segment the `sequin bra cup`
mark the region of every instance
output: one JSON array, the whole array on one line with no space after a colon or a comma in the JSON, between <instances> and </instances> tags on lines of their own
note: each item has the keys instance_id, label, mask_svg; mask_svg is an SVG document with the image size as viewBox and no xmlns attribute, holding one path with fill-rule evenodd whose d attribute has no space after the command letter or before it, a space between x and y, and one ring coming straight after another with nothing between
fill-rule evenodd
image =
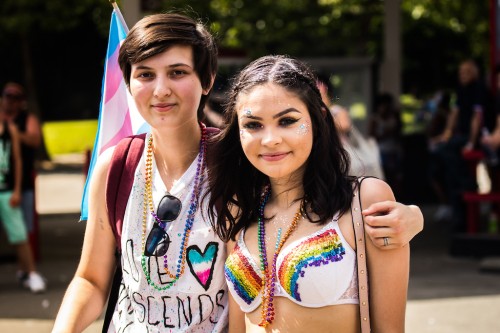
<instances>
[{"instance_id":1,"label":"sequin bra cup","mask_svg":"<svg viewBox=\"0 0 500 333\"><path fill-rule=\"evenodd\" d=\"M320 307L341 304L359 304L356 269L356 257L355 252L346 241L340 231L336 217L319 231L290 243L282 249L277 259L277 272L275 297L285 297L297 304L306 307ZM243 312L252 312L260 305L262 296L262 276L259 267L250 254L244 242L244 232L242 230L232 253L228 257L225 264L225 276L229 290Z\"/></svg>"}]
</instances>

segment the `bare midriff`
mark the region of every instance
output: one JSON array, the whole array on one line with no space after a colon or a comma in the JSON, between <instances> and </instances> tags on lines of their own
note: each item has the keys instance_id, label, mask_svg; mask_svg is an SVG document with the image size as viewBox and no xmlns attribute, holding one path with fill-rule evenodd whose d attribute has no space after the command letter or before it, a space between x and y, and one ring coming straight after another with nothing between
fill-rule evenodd
<instances>
[{"instance_id":1,"label":"bare midriff","mask_svg":"<svg viewBox=\"0 0 500 333\"><path fill-rule=\"evenodd\" d=\"M275 317L273 322L265 329L257 325L261 322L261 311L260 307L250 313L247 313L245 321L247 333L267 332L306 333L320 332L337 333L360 333L359 304L350 304L334 305L317 308L304 307L296 304L289 300L283 297L275 297L274 301L275 307Z\"/></svg>"}]
</instances>

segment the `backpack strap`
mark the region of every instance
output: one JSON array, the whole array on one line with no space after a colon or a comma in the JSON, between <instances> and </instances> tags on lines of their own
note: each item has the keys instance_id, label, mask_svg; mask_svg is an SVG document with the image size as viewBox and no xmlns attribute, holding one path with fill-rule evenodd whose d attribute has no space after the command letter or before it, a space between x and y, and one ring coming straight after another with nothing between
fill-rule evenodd
<instances>
[{"instance_id":1,"label":"backpack strap","mask_svg":"<svg viewBox=\"0 0 500 333\"><path fill-rule=\"evenodd\" d=\"M108 213L109 221L115 237L117 249L121 253L121 236L124 216L130 193L133 183L135 170L139 162L143 152L145 143L145 138L146 134L140 134L122 139L115 148L112 158L107 177L106 196L106 204Z\"/></svg>"},{"instance_id":2,"label":"backpack strap","mask_svg":"<svg viewBox=\"0 0 500 333\"><path fill-rule=\"evenodd\" d=\"M361 329L362 333L366 333L370 332L369 294L368 287L368 280L367 261L365 240L364 221L361 212L361 197L360 193L362 181L367 177L357 178L357 185L354 190L351 210L356 244L357 267L358 279L358 288L360 307L360 313Z\"/></svg>"},{"instance_id":3,"label":"backpack strap","mask_svg":"<svg viewBox=\"0 0 500 333\"><path fill-rule=\"evenodd\" d=\"M122 279L121 256L121 235L125 210L133 183L135 170L141 157L145 143L145 134L123 138L117 145L113 153L107 176L106 193L106 204L109 220L116 242L116 258L117 266L114 274L102 328L102 333L107 333L117 302Z\"/></svg>"}]
</instances>

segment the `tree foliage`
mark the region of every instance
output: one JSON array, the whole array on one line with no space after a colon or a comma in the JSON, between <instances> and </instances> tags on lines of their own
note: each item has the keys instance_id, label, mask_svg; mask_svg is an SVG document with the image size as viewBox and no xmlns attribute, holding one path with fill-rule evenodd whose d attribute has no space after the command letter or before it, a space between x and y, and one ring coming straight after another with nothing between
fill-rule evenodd
<instances>
[{"instance_id":1,"label":"tree foliage","mask_svg":"<svg viewBox=\"0 0 500 333\"><path fill-rule=\"evenodd\" d=\"M47 119L55 117L68 117L68 105L76 106L80 108L73 116L90 112L86 110L91 108L90 103L95 103L93 99L81 98L87 94L80 92L80 84L87 81L81 79L84 72L90 78L95 78L92 75L96 68L102 71L99 59L94 65L90 62L96 61L92 54L80 59L81 53L74 53L79 47L84 48L89 44L95 46L105 43L105 36L109 27L109 15L112 9L107 1L97 0L1 0L0 5L0 43L2 50L0 57L0 84L13 80L24 84L28 92L29 104L31 111ZM98 96L99 89L96 92L86 96ZM70 78L67 73L71 73L75 76ZM98 114L92 111L92 116Z\"/></svg>"},{"instance_id":2,"label":"tree foliage","mask_svg":"<svg viewBox=\"0 0 500 333\"><path fill-rule=\"evenodd\" d=\"M272 53L281 53L299 57L371 57L377 65L383 60L384 0L154 0L135 0L152 7L155 11L178 10L187 11L207 22L218 39L222 54L234 51L245 54L249 59ZM94 110L89 100L98 105L101 75L110 15L112 8L107 0L1 0L0 5L0 43L3 52L0 56L0 78L3 82L12 76L13 67L20 68L31 91L40 89L42 109L63 114L67 104ZM403 73L404 90L430 94L437 89L452 86L455 81L457 64L464 58L475 58L486 70L489 53L489 14L488 1L422 0L400 0L402 17ZM70 101L61 101L55 97L49 98L47 81L61 91L72 88L66 96ZM96 82L91 97L77 90L90 86L88 82ZM68 66L74 72L72 86L66 83Z\"/></svg>"},{"instance_id":3,"label":"tree foliage","mask_svg":"<svg viewBox=\"0 0 500 333\"><path fill-rule=\"evenodd\" d=\"M420 0L405 0L402 5L403 13L404 66L403 71L406 90L417 90L425 93L431 92L436 89L455 87L458 64L465 59L474 59L487 75L489 60L489 28L490 26L488 1Z\"/></svg>"},{"instance_id":4,"label":"tree foliage","mask_svg":"<svg viewBox=\"0 0 500 333\"><path fill-rule=\"evenodd\" d=\"M109 2L100 0L2 0L0 3L0 28L4 33L11 34L37 34L37 32L59 32L74 28L82 25L84 21L90 17L94 23L102 29L102 32L106 31L109 24L109 20L108 16L111 10Z\"/></svg>"},{"instance_id":5,"label":"tree foliage","mask_svg":"<svg viewBox=\"0 0 500 333\"><path fill-rule=\"evenodd\" d=\"M259 0L253 1L235 0L189 1L176 0L172 1L164 1L162 9L183 8L188 5L203 16L207 18L213 30L219 38L222 47L244 49L251 58L271 53L285 53L297 56L344 56L366 54L375 51L376 41L380 35L382 4L377 0L366 0L362 1L350 0L339 1L331 0L310 1L306 0Z\"/></svg>"},{"instance_id":6,"label":"tree foliage","mask_svg":"<svg viewBox=\"0 0 500 333\"><path fill-rule=\"evenodd\" d=\"M371 57L377 62L382 60L384 19L383 0L319 0L315 1L301 0L210 0L174 0L161 2L162 11L189 6L207 20L218 37L221 45L225 49L243 49L250 58L272 53L283 53L305 57L322 56L341 57L358 56ZM401 0L403 56L403 80L405 90L417 90L424 93L429 93L438 88L454 84L457 64L466 57L476 59L484 68L488 64L489 46L489 10L487 1L423 0Z\"/></svg>"}]
</instances>

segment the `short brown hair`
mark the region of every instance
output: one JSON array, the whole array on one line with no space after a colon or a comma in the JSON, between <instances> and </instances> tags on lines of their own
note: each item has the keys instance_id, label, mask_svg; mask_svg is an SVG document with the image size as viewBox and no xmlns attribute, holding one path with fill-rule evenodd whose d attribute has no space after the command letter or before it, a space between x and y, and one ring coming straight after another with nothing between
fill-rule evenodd
<instances>
[{"instance_id":1,"label":"short brown hair","mask_svg":"<svg viewBox=\"0 0 500 333\"><path fill-rule=\"evenodd\" d=\"M161 13L147 16L137 22L129 32L126 38L120 48L118 60L125 81L128 87L130 81L131 65L161 53L173 46L180 45L192 46L194 69L200 80L203 89L208 89L217 71L217 48L213 36L202 23L182 14L172 13ZM208 95L203 95L200 104L198 111L198 116L201 116Z\"/></svg>"}]
</instances>

